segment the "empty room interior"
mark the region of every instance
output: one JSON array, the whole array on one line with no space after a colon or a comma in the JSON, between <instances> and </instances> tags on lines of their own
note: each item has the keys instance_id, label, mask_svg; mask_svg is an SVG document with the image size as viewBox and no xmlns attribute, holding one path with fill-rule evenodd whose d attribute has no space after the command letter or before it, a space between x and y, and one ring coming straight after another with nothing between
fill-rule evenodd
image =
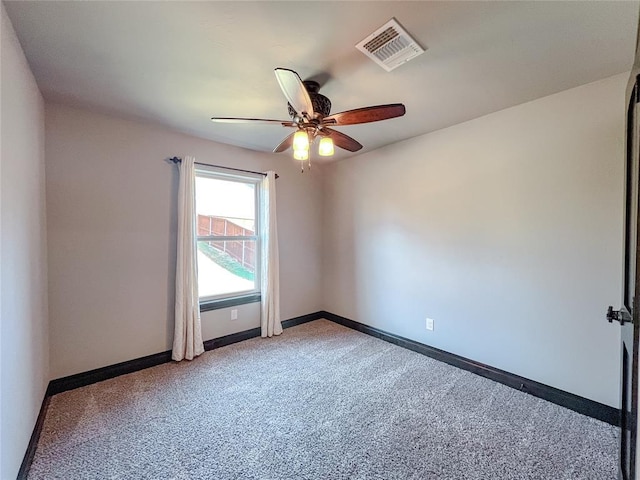
<instances>
[{"instance_id":1,"label":"empty room interior","mask_svg":"<svg viewBox=\"0 0 640 480\"><path fill-rule=\"evenodd\" d=\"M87 2L3 0L1 29L0 300L1 304L0 479L584 479L637 479L637 337L635 320L638 172L633 109L639 2L569 1L435 1Z\"/></svg>"}]
</instances>

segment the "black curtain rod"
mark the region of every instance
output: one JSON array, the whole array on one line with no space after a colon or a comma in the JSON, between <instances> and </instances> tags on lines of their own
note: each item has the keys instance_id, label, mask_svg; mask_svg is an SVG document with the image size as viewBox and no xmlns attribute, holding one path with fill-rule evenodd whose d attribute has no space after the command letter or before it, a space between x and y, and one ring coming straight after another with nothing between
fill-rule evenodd
<instances>
[{"instance_id":1,"label":"black curtain rod","mask_svg":"<svg viewBox=\"0 0 640 480\"><path fill-rule=\"evenodd\" d=\"M221 168L236 171L248 173L260 174L261 175L266 176L266 173L241 169L234 168L225 166L208 164L205 163L193 162L197 165L207 166ZM178 157L173 157L168 160L174 164L181 163L182 159ZM276 179L280 177L277 173L275 176Z\"/></svg>"}]
</instances>

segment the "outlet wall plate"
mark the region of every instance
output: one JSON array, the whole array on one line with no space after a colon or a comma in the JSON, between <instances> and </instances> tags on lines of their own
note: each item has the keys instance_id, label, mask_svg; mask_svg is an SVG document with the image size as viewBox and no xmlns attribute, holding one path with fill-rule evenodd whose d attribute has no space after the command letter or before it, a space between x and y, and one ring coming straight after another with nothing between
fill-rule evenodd
<instances>
[{"instance_id":1,"label":"outlet wall plate","mask_svg":"<svg viewBox=\"0 0 640 480\"><path fill-rule=\"evenodd\" d=\"M426 318L426 329L432 331L434 330L434 320L430 318Z\"/></svg>"},{"instance_id":2,"label":"outlet wall plate","mask_svg":"<svg viewBox=\"0 0 640 480\"><path fill-rule=\"evenodd\" d=\"M232 309L231 312L231 320L237 320L238 316L238 310L236 309Z\"/></svg>"}]
</instances>

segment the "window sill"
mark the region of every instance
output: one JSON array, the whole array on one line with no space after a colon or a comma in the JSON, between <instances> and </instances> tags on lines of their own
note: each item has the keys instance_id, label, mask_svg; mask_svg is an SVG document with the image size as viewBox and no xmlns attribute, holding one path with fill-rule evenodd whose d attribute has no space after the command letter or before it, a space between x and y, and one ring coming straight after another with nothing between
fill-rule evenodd
<instances>
[{"instance_id":1,"label":"window sill","mask_svg":"<svg viewBox=\"0 0 640 480\"><path fill-rule=\"evenodd\" d=\"M229 307L253 303L261 301L261 293L255 293L257 294L245 295L236 297L205 301L200 303L200 312L215 310Z\"/></svg>"}]
</instances>

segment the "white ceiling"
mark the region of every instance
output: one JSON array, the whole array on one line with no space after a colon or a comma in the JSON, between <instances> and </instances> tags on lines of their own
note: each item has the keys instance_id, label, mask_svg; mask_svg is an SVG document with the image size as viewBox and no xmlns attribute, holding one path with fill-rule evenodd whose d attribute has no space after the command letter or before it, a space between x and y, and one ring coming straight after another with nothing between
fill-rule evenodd
<instances>
[{"instance_id":1,"label":"white ceiling","mask_svg":"<svg viewBox=\"0 0 640 480\"><path fill-rule=\"evenodd\" d=\"M211 140L269 152L290 132L280 126L215 124L208 119L212 116L229 116L288 119L286 103L272 71L276 66L295 69L303 79L314 78L322 84L321 92L333 101L332 113L375 104L403 102L408 113L401 118L376 123L338 128L362 143L366 151L455 124L540 97L629 70L633 63L639 2L556 1L476 2L377 1L373 2L305 1L121 2L4 1L7 10L45 99L131 118L144 119ZM388 74L353 46L388 20L394 16L427 52ZM335 159L354 155L342 151Z\"/></svg>"}]
</instances>

